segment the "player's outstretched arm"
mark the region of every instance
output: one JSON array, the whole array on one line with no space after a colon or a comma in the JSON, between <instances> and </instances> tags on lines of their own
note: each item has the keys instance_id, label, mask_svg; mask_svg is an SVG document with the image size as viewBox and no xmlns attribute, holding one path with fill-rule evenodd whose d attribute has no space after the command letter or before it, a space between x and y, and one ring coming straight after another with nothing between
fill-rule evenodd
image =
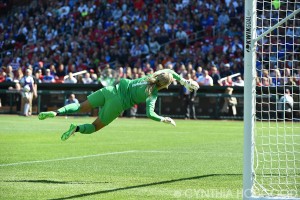
<instances>
[{"instance_id":1,"label":"player's outstretched arm","mask_svg":"<svg viewBox=\"0 0 300 200\"><path fill-rule=\"evenodd\" d=\"M192 80L187 80L182 77L174 71L170 69L164 69L159 71L163 71L167 73L171 73L174 79L180 82L181 85L185 86L188 90L192 91L197 90L199 89L199 85L196 81Z\"/></svg>"},{"instance_id":2,"label":"player's outstretched arm","mask_svg":"<svg viewBox=\"0 0 300 200\"><path fill-rule=\"evenodd\" d=\"M176 124L174 120L168 117L164 117L157 115L154 111L155 103L157 98L157 94L155 93L153 94L147 98L146 103L146 111L147 117L155 121L167 123L165 124L173 124L171 125L176 126Z\"/></svg>"}]
</instances>

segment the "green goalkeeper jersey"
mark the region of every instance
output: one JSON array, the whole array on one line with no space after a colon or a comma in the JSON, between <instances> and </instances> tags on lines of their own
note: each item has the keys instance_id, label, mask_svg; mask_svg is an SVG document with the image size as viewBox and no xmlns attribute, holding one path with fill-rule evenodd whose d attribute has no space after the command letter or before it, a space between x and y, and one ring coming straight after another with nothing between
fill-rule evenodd
<instances>
[{"instance_id":1,"label":"green goalkeeper jersey","mask_svg":"<svg viewBox=\"0 0 300 200\"><path fill-rule=\"evenodd\" d=\"M131 108L133 105L138 104L144 102L146 102L146 113L148 117L156 121L159 121L163 118L154 112L155 104L158 95L158 91L156 87L153 90L150 96L149 97L146 91L147 85L147 76L141 78L133 80L125 79L121 79L118 85L117 86L118 92L121 98L122 104L124 110ZM162 70L173 75L173 78L179 81L183 78L182 77L172 70L168 69Z\"/></svg>"}]
</instances>

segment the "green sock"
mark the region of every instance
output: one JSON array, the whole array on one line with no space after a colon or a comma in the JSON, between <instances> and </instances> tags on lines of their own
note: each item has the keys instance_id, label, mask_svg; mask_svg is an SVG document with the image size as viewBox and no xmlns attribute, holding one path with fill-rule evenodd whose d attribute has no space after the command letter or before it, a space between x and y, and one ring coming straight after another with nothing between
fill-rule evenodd
<instances>
[{"instance_id":1,"label":"green sock","mask_svg":"<svg viewBox=\"0 0 300 200\"><path fill-rule=\"evenodd\" d=\"M69 104L63 107L58 109L57 112L58 110L58 114L62 114L61 115L74 113L79 111L80 107L80 104L78 103L71 103L73 104Z\"/></svg>"},{"instance_id":2,"label":"green sock","mask_svg":"<svg viewBox=\"0 0 300 200\"><path fill-rule=\"evenodd\" d=\"M85 124L77 126L79 127L79 132L83 134L90 134L94 132L95 132L95 126L92 124Z\"/></svg>"}]
</instances>

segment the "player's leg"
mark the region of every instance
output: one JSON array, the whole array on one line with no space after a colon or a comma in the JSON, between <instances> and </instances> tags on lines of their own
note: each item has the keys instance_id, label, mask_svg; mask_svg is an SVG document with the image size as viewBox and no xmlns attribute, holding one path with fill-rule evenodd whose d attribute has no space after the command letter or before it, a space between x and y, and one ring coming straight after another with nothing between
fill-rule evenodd
<instances>
[{"instance_id":1,"label":"player's leg","mask_svg":"<svg viewBox=\"0 0 300 200\"><path fill-rule=\"evenodd\" d=\"M104 105L105 99L104 95L102 91L104 89L101 89L93 93L87 97L87 100L82 103L75 103L69 104L61 108L60 108L56 111L41 112L38 116L39 120L43 120L47 118L52 118L58 115L63 115L70 114L78 112L88 112L93 108L95 108Z\"/></svg>"},{"instance_id":2,"label":"player's leg","mask_svg":"<svg viewBox=\"0 0 300 200\"><path fill-rule=\"evenodd\" d=\"M88 104L85 100L85 102L81 103L82 104L76 103L69 104L55 111L41 112L38 116L39 119L42 120L46 119L47 118L52 118L58 115L62 115L69 114L73 113L78 112L83 105L88 106Z\"/></svg>"},{"instance_id":3,"label":"player's leg","mask_svg":"<svg viewBox=\"0 0 300 200\"><path fill-rule=\"evenodd\" d=\"M95 121L91 124L86 124L78 125L78 126L72 123L70 126L70 127L66 132L62 134L61 139L61 140L65 141L66 140L72 135L76 132L79 132L83 134L90 134L95 132L101 129L107 125L103 124L99 118L98 116Z\"/></svg>"},{"instance_id":4,"label":"player's leg","mask_svg":"<svg viewBox=\"0 0 300 200\"><path fill-rule=\"evenodd\" d=\"M101 129L109 124L120 115L123 110L120 98L119 97L116 93L112 92L113 93L106 94L106 100L105 105L101 108L99 112L98 117L92 124L85 124L79 125L71 124L69 130L64 133L61 137L63 141L67 139L76 132L79 132L83 134L90 134L97 131Z\"/></svg>"}]
</instances>

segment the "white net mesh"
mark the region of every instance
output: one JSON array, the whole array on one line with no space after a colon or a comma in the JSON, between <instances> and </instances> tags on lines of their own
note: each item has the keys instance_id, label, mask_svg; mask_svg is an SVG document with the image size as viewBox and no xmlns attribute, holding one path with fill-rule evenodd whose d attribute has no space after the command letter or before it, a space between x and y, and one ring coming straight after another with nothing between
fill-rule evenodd
<instances>
[{"instance_id":1,"label":"white net mesh","mask_svg":"<svg viewBox=\"0 0 300 200\"><path fill-rule=\"evenodd\" d=\"M254 168L254 177L253 194L256 196L280 196L296 198L300 198L300 99L300 26L300 14L297 14L265 36L261 40L257 41L256 51L257 59L257 85L259 89L256 90L256 117L254 141L255 143ZM257 0L257 35L260 35L285 18L292 13L300 9L300 0L273 1L269 0Z\"/></svg>"}]
</instances>

